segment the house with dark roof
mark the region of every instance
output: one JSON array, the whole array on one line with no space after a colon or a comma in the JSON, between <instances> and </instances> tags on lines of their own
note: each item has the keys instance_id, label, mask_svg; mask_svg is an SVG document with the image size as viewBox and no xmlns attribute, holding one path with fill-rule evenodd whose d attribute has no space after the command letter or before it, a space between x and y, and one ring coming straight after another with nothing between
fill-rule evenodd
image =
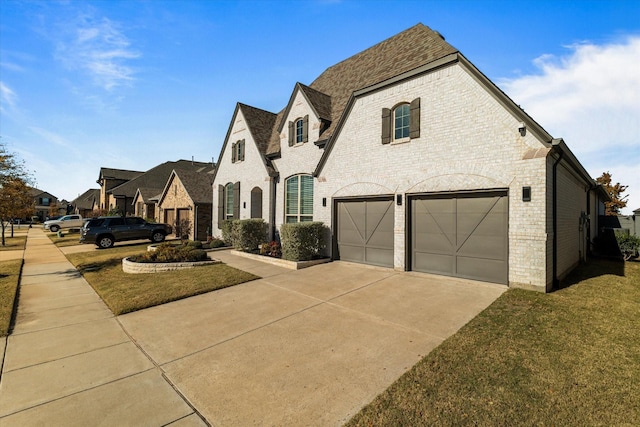
<instances>
[{"instance_id":1,"label":"house with dark roof","mask_svg":"<svg viewBox=\"0 0 640 427\"><path fill-rule=\"evenodd\" d=\"M73 212L82 216L86 218L92 216L93 212L98 210L98 207L100 203L100 197L101 189L89 189L69 203L73 206Z\"/></svg>"},{"instance_id":2,"label":"house with dark roof","mask_svg":"<svg viewBox=\"0 0 640 427\"><path fill-rule=\"evenodd\" d=\"M111 210L118 209L122 212L129 212L124 204L126 200L120 199L116 199L111 192L111 190L131 180L144 173L144 172L101 167L100 170L99 176L96 182L100 185L100 197L98 207L99 210L109 211Z\"/></svg>"},{"instance_id":3,"label":"house with dark roof","mask_svg":"<svg viewBox=\"0 0 640 427\"><path fill-rule=\"evenodd\" d=\"M180 237L186 236L188 239L204 241L211 235L212 211L212 189L213 175L205 170L174 169L158 199L158 211L164 222L174 226L175 234Z\"/></svg>"},{"instance_id":4,"label":"house with dark roof","mask_svg":"<svg viewBox=\"0 0 640 427\"><path fill-rule=\"evenodd\" d=\"M310 84L295 83L288 104L278 114L237 103L214 173L213 228L217 235L224 219L264 218L271 227L266 239L277 238L281 223L321 221L331 229L330 256L335 260L363 263L406 271L416 271L548 291L585 258L598 231L598 214L607 195L594 181L561 138L554 138L438 33L420 23L329 68Z\"/></svg>"},{"instance_id":5,"label":"house with dark roof","mask_svg":"<svg viewBox=\"0 0 640 427\"><path fill-rule=\"evenodd\" d=\"M60 215L66 213L56 196L52 195L52 194L34 187L29 187L30 194L34 201L34 216L37 216L39 221L45 221L48 217Z\"/></svg>"},{"instance_id":6,"label":"house with dark roof","mask_svg":"<svg viewBox=\"0 0 640 427\"><path fill-rule=\"evenodd\" d=\"M116 170L111 171L117 171L120 182L105 191L109 202L109 210L118 209L123 215L133 215L160 220L156 213L157 196L161 193L173 169L203 171L209 173L213 171L215 166L211 163L197 162L188 160L166 161L144 172L139 172ZM111 183L116 181L111 179Z\"/></svg>"}]
</instances>

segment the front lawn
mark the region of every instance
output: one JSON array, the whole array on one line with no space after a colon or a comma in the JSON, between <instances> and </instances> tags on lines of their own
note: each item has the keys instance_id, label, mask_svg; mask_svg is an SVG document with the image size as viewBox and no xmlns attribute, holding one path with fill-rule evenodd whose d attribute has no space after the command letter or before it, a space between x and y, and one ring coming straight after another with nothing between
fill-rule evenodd
<instances>
[{"instance_id":1,"label":"front lawn","mask_svg":"<svg viewBox=\"0 0 640 427\"><path fill-rule=\"evenodd\" d=\"M16 296L23 259L0 262L0 337L8 334Z\"/></svg>"},{"instance_id":2,"label":"front lawn","mask_svg":"<svg viewBox=\"0 0 640 427\"><path fill-rule=\"evenodd\" d=\"M493 304L416 365L348 422L347 426L496 425L512 426L519 425L640 425L640 263L595 260L579 268L564 283L565 288L550 295L515 289L507 291Z\"/></svg>"},{"instance_id":3,"label":"front lawn","mask_svg":"<svg viewBox=\"0 0 640 427\"><path fill-rule=\"evenodd\" d=\"M195 267L191 269L149 274L129 274L122 271L122 258L146 251L148 243L140 245L117 247L105 250L87 252L67 255L68 260L77 268L105 302L114 314L118 315L231 286L253 280L259 277L223 264L218 264Z\"/></svg>"},{"instance_id":4,"label":"front lawn","mask_svg":"<svg viewBox=\"0 0 640 427\"><path fill-rule=\"evenodd\" d=\"M3 247L0 243L0 251L24 250L25 248L27 236L23 235L11 237L7 237L10 233L5 234L5 244Z\"/></svg>"},{"instance_id":5,"label":"front lawn","mask_svg":"<svg viewBox=\"0 0 640 427\"><path fill-rule=\"evenodd\" d=\"M47 232L47 235L54 244L59 247L63 247L70 246L79 245L80 233L79 231L71 231L66 229L62 231L63 237L58 237L57 233L53 233Z\"/></svg>"}]
</instances>

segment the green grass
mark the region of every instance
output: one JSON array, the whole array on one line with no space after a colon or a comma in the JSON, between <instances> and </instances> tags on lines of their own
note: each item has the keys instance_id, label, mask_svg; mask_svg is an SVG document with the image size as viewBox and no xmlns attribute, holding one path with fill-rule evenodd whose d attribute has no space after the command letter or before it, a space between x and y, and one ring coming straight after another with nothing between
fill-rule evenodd
<instances>
[{"instance_id":1,"label":"green grass","mask_svg":"<svg viewBox=\"0 0 640 427\"><path fill-rule=\"evenodd\" d=\"M46 232L49 238L56 246L61 247L79 245L80 233L79 231L71 231L66 229L62 230L63 234L63 237L57 237L57 233L52 233Z\"/></svg>"},{"instance_id":2,"label":"green grass","mask_svg":"<svg viewBox=\"0 0 640 427\"><path fill-rule=\"evenodd\" d=\"M6 336L9 330L20 276L23 259L0 262L0 336Z\"/></svg>"},{"instance_id":3,"label":"green grass","mask_svg":"<svg viewBox=\"0 0 640 427\"><path fill-rule=\"evenodd\" d=\"M122 314L243 283L259 277L223 264L201 266L190 269L159 273L141 274L130 274L122 272L121 258L144 252L149 244L119 247L104 250L73 254L68 254L67 258L74 264L115 315Z\"/></svg>"},{"instance_id":4,"label":"green grass","mask_svg":"<svg viewBox=\"0 0 640 427\"><path fill-rule=\"evenodd\" d=\"M515 289L507 291L498 300L416 365L348 422L347 426L496 425L510 426L521 425L564 425L579 426L640 425L640 263L595 260L579 268L564 283L565 288L550 295Z\"/></svg>"},{"instance_id":5,"label":"green grass","mask_svg":"<svg viewBox=\"0 0 640 427\"><path fill-rule=\"evenodd\" d=\"M25 235L9 237L10 233L5 234L5 246L0 245L0 251L23 250L25 249L26 242L27 236Z\"/></svg>"}]
</instances>

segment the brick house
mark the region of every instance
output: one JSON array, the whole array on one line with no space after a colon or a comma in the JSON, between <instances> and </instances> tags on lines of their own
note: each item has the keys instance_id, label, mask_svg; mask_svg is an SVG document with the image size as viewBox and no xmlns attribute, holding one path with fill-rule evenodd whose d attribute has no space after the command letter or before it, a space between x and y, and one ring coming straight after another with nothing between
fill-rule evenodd
<instances>
[{"instance_id":1,"label":"brick house","mask_svg":"<svg viewBox=\"0 0 640 427\"><path fill-rule=\"evenodd\" d=\"M261 217L270 224L270 238L277 237L279 226L285 222L322 221L331 229L330 253L332 258L393 268L466 278L549 292L577 264L584 261L598 229L598 212L605 195L563 141L550 135L437 32L419 24L329 68L308 86L297 82L286 107L276 114L238 103L222 148L214 177L213 218L214 231L223 219Z\"/></svg>"},{"instance_id":2,"label":"brick house","mask_svg":"<svg viewBox=\"0 0 640 427\"><path fill-rule=\"evenodd\" d=\"M100 167L99 177L96 182L100 185L100 195L98 209L109 211L114 209L118 209L123 213L132 213L129 207L131 200L127 203L126 197L117 197L112 190L125 183L143 174L145 172Z\"/></svg>"},{"instance_id":3,"label":"brick house","mask_svg":"<svg viewBox=\"0 0 640 427\"><path fill-rule=\"evenodd\" d=\"M163 222L173 225L177 237L182 234L180 229L182 220L187 220L190 227L188 234L188 239L205 241L210 234L212 219L212 195L211 188L214 176L206 171L180 170L173 170L162 192L158 198L158 210Z\"/></svg>"},{"instance_id":4,"label":"brick house","mask_svg":"<svg viewBox=\"0 0 640 427\"><path fill-rule=\"evenodd\" d=\"M91 217L96 210L97 212L100 203L100 199L101 189L89 189L75 199L71 203L74 213L79 214L86 218Z\"/></svg>"}]
</instances>

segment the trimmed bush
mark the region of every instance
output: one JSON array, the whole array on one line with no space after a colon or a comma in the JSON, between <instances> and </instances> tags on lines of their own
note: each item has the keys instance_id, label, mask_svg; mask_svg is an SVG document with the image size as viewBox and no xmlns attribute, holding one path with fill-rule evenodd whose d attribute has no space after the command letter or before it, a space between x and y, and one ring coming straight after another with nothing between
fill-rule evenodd
<instances>
[{"instance_id":1,"label":"trimmed bush","mask_svg":"<svg viewBox=\"0 0 640 427\"><path fill-rule=\"evenodd\" d=\"M159 263L182 262L195 262L208 260L207 253L203 250L196 247L195 243L200 243L198 242L190 242L185 244L175 245L168 243L159 244L155 251L149 251L139 255L135 255L129 258L132 262L145 263Z\"/></svg>"},{"instance_id":2,"label":"trimmed bush","mask_svg":"<svg viewBox=\"0 0 640 427\"><path fill-rule=\"evenodd\" d=\"M282 258L286 260L295 261L306 261L322 257L326 248L326 243L325 235L329 229L321 222L303 222L295 223L283 224L280 229L280 233L282 246Z\"/></svg>"},{"instance_id":3,"label":"trimmed bush","mask_svg":"<svg viewBox=\"0 0 640 427\"><path fill-rule=\"evenodd\" d=\"M616 232L615 234L619 249L622 256L624 260L629 260L638 256L638 254L640 251L640 237L635 235L631 235L628 233Z\"/></svg>"},{"instance_id":4,"label":"trimmed bush","mask_svg":"<svg viewBox=\"0 0 640 427\"><path fill-rule=\"evenodd\" d=\"M223 236L223 240L228 244L232 246L237 250L248 251L253 251L257 250L259 245L265 240L267 231L267 225L263 219L247 219L243 220L225 220L221 225Z\"/></svg>"}]
</instances>

